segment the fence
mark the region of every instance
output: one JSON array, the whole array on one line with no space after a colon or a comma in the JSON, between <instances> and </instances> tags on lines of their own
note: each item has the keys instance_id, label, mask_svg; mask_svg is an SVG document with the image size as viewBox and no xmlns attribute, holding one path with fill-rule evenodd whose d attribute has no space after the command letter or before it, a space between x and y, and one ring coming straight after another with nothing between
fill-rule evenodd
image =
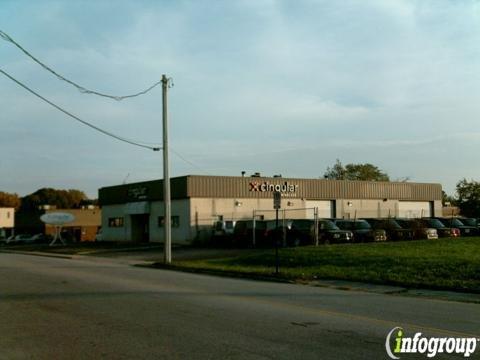
<instances>
[{"instance_id":1,"label":"fence","mask_svg":"<svg viewBox=\"0 0 480 360\"><path fill-rule=\"evenodd\" d=\"M314 243L318 246L318 207L312 208L284 209L278 209L278 227L282 229L281 233L282 235L282 242L283 246L287 246L287 227L289 221L298 219L301 220L313 220L313 231ZM265 221L271 220L267 225L267 230L277 229L277 224L272 222L272 220L276 220L277 214L277 210L270 210L272 209L265 210L257 209L253 211L252 217L253 223L253 229L252 244L254 248L257 244L257 220Z\"/></svg>"}]
</instances>

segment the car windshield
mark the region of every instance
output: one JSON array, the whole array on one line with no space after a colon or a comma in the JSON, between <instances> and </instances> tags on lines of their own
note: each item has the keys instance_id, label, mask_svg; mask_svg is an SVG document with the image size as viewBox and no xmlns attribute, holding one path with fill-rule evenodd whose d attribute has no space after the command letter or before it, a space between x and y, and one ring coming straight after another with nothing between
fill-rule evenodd
<instances>
[{"instance_id":1,"label":"car windshield","mask_svg":"<svg viewBox=\"0 0 480 360\"><path fill-rule=\"evenodd\" d=\"M313 225L313 221L311 220L292 220L291 227L293 228L305 230L309 230L312 226Z\"/></svg>"},{"instance_id":2,"label":"car windshield","mask_svg":"<svg viewBox=\"0 0 480 360\"><path fill-rule=\"evenodd\" d=\"M262 229L262 230L267 228L267 222L263 221L255 221L255 228L258 229ZM253 229L253 221L249 221L247 226L249 227L247 228Z\"/></svg>"},{"instance_id":3,"label":"car windshield","mask_svg":"<svg viewBox=\"0 0 480 360\"><path fill-rule=\"evenodd\" d=\"M447 220L446 224L450 225L448 226L456 227L461 226L465 226L463 222L458 219L454 218L452 219L445 219Z\"/></svg>"},{"instance_id":4,"label":"car windshield","mask_svg":"<svg viewBox=\"0 0 480 360\"><path fill-rule=\"evenodd\" d=\"M412 224L407 220L405 220L397 219L396 222L398 224L403 228L408 228L412 227Z\"/></svg>"},{"instance_id":5,"label":"car windshield","mask_svg":"<svg viewBox=\"0 0 480 360\"><path fill-rule=\"evenodd\" d=\"M371 229L371 227L369 223L367 221L363 220L358 220L356 221L355 222L355 229L362 229L360 230L367 229Z\"/></svg>"},{"instance_id":6,"label":"car windshield","mask_svg":"<svg viewBox=\"0 0 480 360\"><path fill-rule=\"evenodd\" d=\"M389 219L388 222L389 227L395 229L401 229L402 227L397 221L393 219Z\"/></svg>"},{"instance_id":7,"label":"car windshield","mask_svg":"<svg viewBox=\"0 0 480 360\"><path fill-rule=\"evenodd\" d=\"M269 220L264 222L267 230L275 229L277 227L276 224L276 220ZM278 226L279 228L283 227L283 221L281 220L278 221Z\"/></svg>"},{"instance_id":8,"label":"car windshield","mask_svg":"<svg viewBox=\"0 0 480 360\"><path fill-rule=\"evenodd\" d=\"M340 230L338 226L335 225L332 221L328 220L322 220L320 221L319 222L319 229L324 230Z\"/></svg>"},{"instance_id":9,"label":"car windshield","mask_svg":"<svg viewBox=\"0 0 480 360\"><path fill-rule=\"evenodd\" d=\"M338 221L334 224L341 229L348 230L352 230L353 228L353 222L345 221Z\"/></svg>"},{"instance_id":10,"label":"car windshield","mask_svg":"<svg viewBox=\"0 0 480 360\"><path fill-rule=\"evenodd\" d=\"M471 218L462 218L460 221L464 224L468 226L477 226L477 223L475 219Z\"/></svg>"},{"instance_id":11,"label":"car windshield","mask_svg":"<svg viewBox=\"0 0 480 360\"><path fill-rule=\"evenodd\" d=\"M239 221L237 221L234 228L238 230L241 229L253 229L253 221L251 220L244 220L246 221L241 220ZM255 223L255 228L258 229L265 229L266 226L265 221L260 220L256 220Z\"/></svg>"},{"instance_id":12,"label":"car windshield","mask_svg":"<svg viewBox=\"0 0 480 360\"><path fill-rule=\"evenodd\" d=\"M445 228L445 226L442 222L437 219L427 219L426 222L428 225L434 228Z\"/></svg>"}]
</instances>

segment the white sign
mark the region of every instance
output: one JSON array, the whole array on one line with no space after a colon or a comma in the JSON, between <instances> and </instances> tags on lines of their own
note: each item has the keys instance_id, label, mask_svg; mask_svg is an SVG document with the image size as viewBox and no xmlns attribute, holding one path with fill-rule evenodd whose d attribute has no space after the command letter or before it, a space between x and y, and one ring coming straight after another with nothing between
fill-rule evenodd
<instances>
[{"instance_id":1,"label":"white sign","mask_svg":"<svg viewBox=\"0 0 480 360\"><path fill-rule=\"evenodd\" d=\"M73 215L69 213L55 212L51 212L53 213L47 213L41 216L40 220L47 224L60 226L74 221L75 219L74 215Z\"/></svg>"},{"instance_id":2,"label":"white sign","mask_svg":"<svg viewBox=\"0 0 480 360\"><path fill-rule=\"evenodd\" d=\"M299 189L299 185L288 183L290 182L286 181L282 184L277 184L271 183L267 181L262 182L253 181L249 183L250 188L249 191L252 192L273 192L290 193L294 193Z\"/></svg>"},{"instance_id":3,"label":"white sign","mask_svg":"<svg viewBox=\"0 0 480 360\"><path fill-rule=\"evenodd\" d=\"M281 207L281 193L277 191L275 191L274 194L274 209L280 209Z\"/></svg>"}]
</instances>

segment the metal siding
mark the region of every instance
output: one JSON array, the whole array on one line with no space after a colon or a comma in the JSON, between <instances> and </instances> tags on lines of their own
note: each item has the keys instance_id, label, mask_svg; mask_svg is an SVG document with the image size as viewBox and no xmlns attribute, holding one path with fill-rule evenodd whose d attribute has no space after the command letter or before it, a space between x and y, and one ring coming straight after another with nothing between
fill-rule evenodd
<instances>
[{"instance_id":1,"label":"metal siding","mask_svg":"<svg viewBox=\"0 0 480 360\"><path fill-rule=\"evenodd\" d=\"M315 179L270 178L260 177L197 176L196 176L186 176L171 179L172 199L179 199L191 197L208 198L270 198L274 195L269 191L261 192L251 192L249 183L255 181L262 183L267 182L271 184L282 184L286 182L299 186L297 192L288 194L290 198L321 199L325 200L332 199L389 199L425 201L440 200L442 197L440 184L435 184L382 182L350 181ZM136 200L129 198L129 189L144 186L148 188L147 201L163 200L163 184L162 180L145 182L101 188L98 193L101 205L125 203Z\"/></svg>"},{"instance_id":2,"label":"metal siding","mask_svg":"<svg viewBox=\"0 0 480 360\"><path fill-rule=\"evenodd\" d=\"M142 182L99 188L99 201L101 206L106 205L121 204L129 202L144 201L154 201L163 200L163 180L155 180L151 181ZM170 179L171 185L171 195L172 199L183 199L187 197L187 177L178 177ZM146 188L145 198L136 198L129 194L130 189Z\"/></svg>"}]
</instances>

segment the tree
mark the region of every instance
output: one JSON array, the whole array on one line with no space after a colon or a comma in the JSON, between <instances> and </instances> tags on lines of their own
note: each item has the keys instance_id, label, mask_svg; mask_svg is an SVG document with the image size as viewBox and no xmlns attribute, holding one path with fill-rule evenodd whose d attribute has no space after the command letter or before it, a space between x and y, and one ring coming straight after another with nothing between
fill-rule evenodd
<instances>
[{"instance_id":1,"label":"tree","mask_svg":"<svg viewBox=\"0 0 480 360\"><path fill-rule=\"evenodd\" d=\"M21 201L19 196L15 193L11 193L1 192L0 190L0 207L12 207L16 209L20 208Z\"/></svg>"},{"instance_id":2,"label":"tree","mask_svg":"<svg viewBox=\"0 0 480 360\"><path fill-rule=\"evenodd\" d=\"M442 189L442 205L445 206L456 206L457 202L457 201L454 196L449 195L444 191Z\"/></svg>"},{"instance_id":3,"label":"tree","mask_svg":"<svg viewBox=\"0 0 480 360\"><path fill-rule=\"evenodd\" d=\"M325 173L324 174L324 178L328 179L337 180L345 180L345 169L339 159L336 159L336 163L331 167L327 167L327 169Z\"/></svg>"},{"instance_id":4,"label":"tree","mask_svg":"<svg viewBox=\"0 0 480 360\"><path fill-rule=\"evenodd\" d=\"M67 190L59 190L51 188L42 188L29 195L22 198L21 211L32 211L36 210L43 205L50 205L65 209L72 208L79 208L83 201L88 199L83 191L73 189Z\"/></svg>"},{"instance_id":5,"label":"tree","mask_svg":"<svg viewBox=\"0 0 480 360\"><path fill-rule=\"evenodd\" d=\"M390 181L389 176L385 173L381 171L378 167L368 163L364 164L348 164L344 167L341 162L337 159L332 168L328 167L324 174L324 178L328 179L339 180L353 180L376 181Z\"/></svg>"},{"instance_id":6,"label":"tree","mask_svg":"<svg viewBox=\"0 0 480 360\"><path fill-rule=\"evenodd\" d=\"M480 217L480 182L474 181L468 181L464 178L457 183L456 187L457 199L456 203L459 208L462 215L469 217Z\"/></svg>"}]
</instances>

